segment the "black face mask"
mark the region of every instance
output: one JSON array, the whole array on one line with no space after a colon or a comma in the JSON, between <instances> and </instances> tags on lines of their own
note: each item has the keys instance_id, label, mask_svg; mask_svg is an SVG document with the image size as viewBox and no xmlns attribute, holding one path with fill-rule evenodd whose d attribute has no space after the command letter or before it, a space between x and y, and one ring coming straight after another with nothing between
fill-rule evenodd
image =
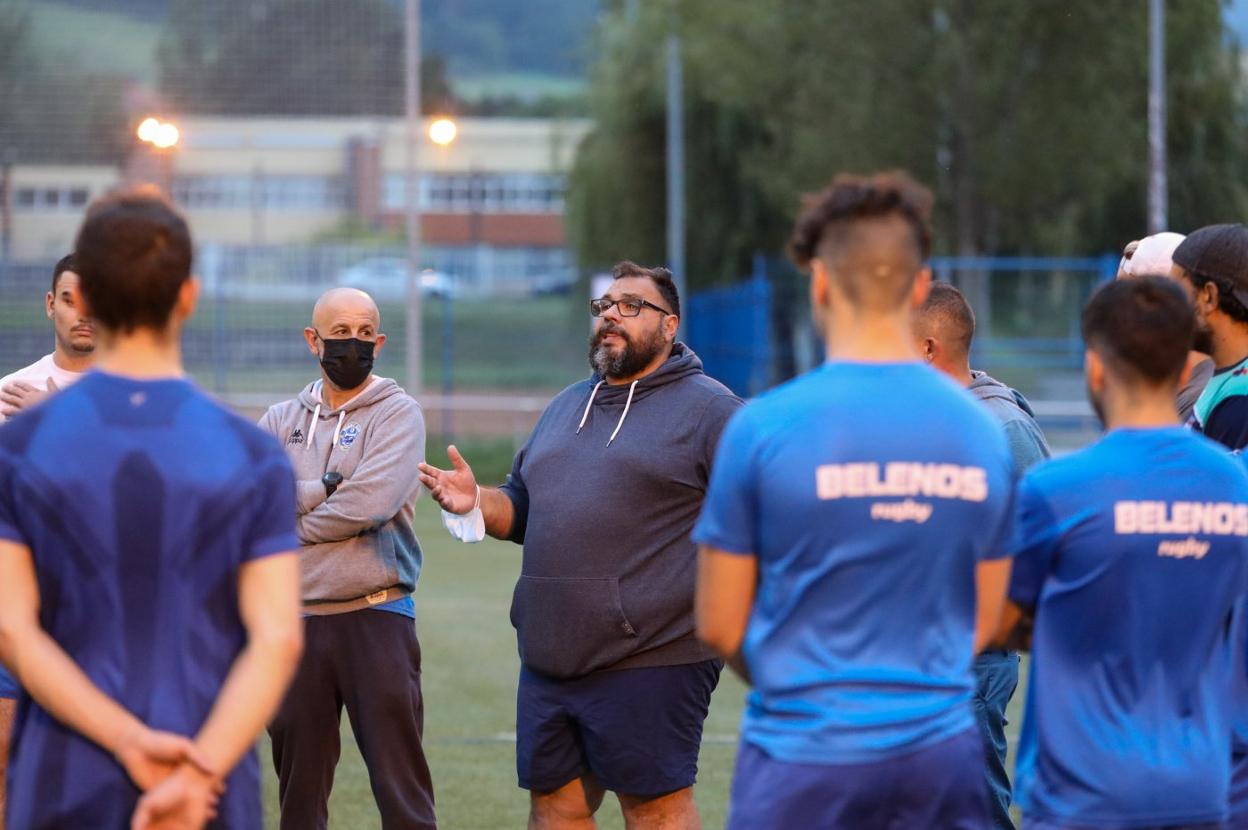
<instances>
[{"instance_id":1,"label":"black face mask","mask_svg":"<svg viewBox=\"0 0 1248 830\"><path fill-rule=\"evenodd\" d=\"M370 375L373 369L375 343L354 338L338 339L325 339L318 334L324 345L324 350L320 363L330 381L341 390L350 390L359 387Z\"/></svg>"}]
</instances>

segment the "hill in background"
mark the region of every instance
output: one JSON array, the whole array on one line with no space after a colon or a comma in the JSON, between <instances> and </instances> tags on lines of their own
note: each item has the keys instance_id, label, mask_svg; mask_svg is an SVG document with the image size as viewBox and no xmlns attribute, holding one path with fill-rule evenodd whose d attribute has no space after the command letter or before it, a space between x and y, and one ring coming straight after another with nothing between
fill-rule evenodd
<instances>
[{"instance_id":1,"label":"hill in background","mask_svg":"<svg viewBox=\"0 0 1248 830\"><path fill-rule=\"evenodd\" d=\"M422 47L427 58L441 58L454 96L467 102L503 102L575 97L584 91L584 78L590 58L588 45L599 7L599 0L442 0L422 3ZM157 48L179 0L29 0L32 47L52 63L62 63L85 71L132 78L153 86L158 78ZM303 0L253 0L251 10L271 8ZM386 0L400 23L404 0Z\"/></svg>"}]
</instances>

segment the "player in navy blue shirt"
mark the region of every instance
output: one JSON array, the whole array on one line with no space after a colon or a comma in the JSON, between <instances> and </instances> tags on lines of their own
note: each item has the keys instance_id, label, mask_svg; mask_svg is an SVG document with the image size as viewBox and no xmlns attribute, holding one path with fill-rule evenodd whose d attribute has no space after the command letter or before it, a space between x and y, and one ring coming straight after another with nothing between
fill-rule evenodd
<instances>
[{"instance_id":1,"label":"player in navy blue shirt","mask_svg":"<svg viewBox=\"0 0 1248 830\"><path fill-rule=\"evenodd\" d=\"M1217 826L1226 817L1231 758L1233 610L1248 577L1248 479L1239 463L1212 441L1180 426L1175 399L1196 322L1183 289L1165 278L1143 277L1107 284L1089 301L1082 320L1089 394L1108 431L1102 440L1079 452L1036 467L1024 477L1019 488L1013 570L1002 636L1019 629L1032 631L1029 689L1016 769L1018 799L1028 828L1143 828Z\"/></svg>"},{"instance_id":2,"label":"player in navy blue shirt","mask_svg":"<svg viewBox=\"0 0 1248 830\"><path fill-rule=\"evenodd\" d=\"M183 377L178 346L180 329L193 310L199 285L190 276L191 242L185 222L162 198L144 190L105 197L90 208L76 244L82 297L98 327L98 370L0 430L0 656L23 686L9 771L8 826L108 828L203 825L216 805L218 827L261 828L262 816L254 741L276 708L296 665L301 645L293 477L284 453L273 439L213 402Z\"/></svg>"},{"instance_id":3,"label":"player in navy blue shirt","mask_svg":"<svg viewBox=\"0 0 1248 830\"><path fill-rule=\"evenodd\" d=\"M936 827L980 830L989 824L982 746L971 707L973 654L995 629L1008 580L1009 560L1003 558L1014 483L1013 467L1002 429L983 406L943 375L917 361L910 329L910 313L923 301L929 286L929 193L900 173L865 177L842 176L808 205L797 226L793 247L799 265L811 267L811 303L828 345L828 364L756 400L734 417L721 440L705 505L693 537L701 545L697 608L699 634L751 682L729 812L730 829Z\"/></svg>"}]
</instances>

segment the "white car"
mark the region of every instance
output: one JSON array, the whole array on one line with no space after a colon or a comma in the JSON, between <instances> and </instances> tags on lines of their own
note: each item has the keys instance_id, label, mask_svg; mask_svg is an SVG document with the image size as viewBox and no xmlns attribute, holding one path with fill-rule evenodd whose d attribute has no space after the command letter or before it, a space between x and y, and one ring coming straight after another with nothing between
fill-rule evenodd
<instances>
[{"instance_id":1,"label":"white car","mask_svg":"<svg viewBox=\"0 0 1248 830\"><path fill-rule=\"evenodd\" d=\"M338 276L337 285L356 288L368 293L376 300L402 300L407 296L408 261L395 257L379 257L362 261L343 270ZM431 269L423 269L419 276L422 296L445 298L456 295L454 280L450 275Z\"/></svg>"}]
</instances>

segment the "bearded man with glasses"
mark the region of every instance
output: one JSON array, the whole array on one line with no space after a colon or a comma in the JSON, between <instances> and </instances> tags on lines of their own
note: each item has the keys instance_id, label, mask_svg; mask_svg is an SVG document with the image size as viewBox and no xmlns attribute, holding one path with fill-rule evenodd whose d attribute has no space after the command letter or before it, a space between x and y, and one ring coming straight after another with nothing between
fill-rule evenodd
<instances>
[{"instance_id":1,"label":"bearded man with glasses","mask_svg":"<svg viewBox=\"0 0 1248 830\"><path fill-rule=\"evenodd\" d=\"M614 281L604 296L589 303L596 323L588 345L592 376L565 389L547 407L501 488L479 487L469 465L453 446L448 448L452 470L421 464L421 479L442 508L445 526L459 539L475 543L487 534L523 544L523 562L511 609L522 665L518 688L517 763L519 786L530 791L530 829L589 828L607 789L616 793L629 828L699 828L693 793L703 722L723 664L696 638L692 616L697 554L689 536L701 506L720 433L742 401L704 373L698 356L676 339L681 305L669 271L622 262L613 269Z\"/></svg>"}]
</instances>

